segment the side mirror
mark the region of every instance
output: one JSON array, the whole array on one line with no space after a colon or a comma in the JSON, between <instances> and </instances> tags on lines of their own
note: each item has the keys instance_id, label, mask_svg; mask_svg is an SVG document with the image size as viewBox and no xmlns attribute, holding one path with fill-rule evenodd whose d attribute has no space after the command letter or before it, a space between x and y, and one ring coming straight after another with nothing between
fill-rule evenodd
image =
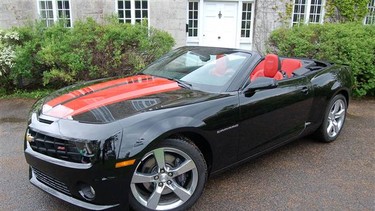
<instances>
[{"instance_id":1,"label":"side mirror","mask_svg":"<svg viewBox=\"0 0 375 211\"><path fill-rule=\"evenodd\" d=\"M278 82L274 78L262 77L258 77L247 86L244 91L245 94L251 94L255 93L256 90L270 89L275 88L278 86Z\"/></svg>"}]
</instances>

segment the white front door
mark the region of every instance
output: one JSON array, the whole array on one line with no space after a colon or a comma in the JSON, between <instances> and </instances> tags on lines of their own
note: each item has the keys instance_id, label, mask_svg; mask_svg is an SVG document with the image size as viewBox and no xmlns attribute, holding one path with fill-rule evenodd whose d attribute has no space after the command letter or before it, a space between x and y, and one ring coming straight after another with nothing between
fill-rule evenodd
<instances>
[{"instance_id":1,"label":"white front door","mask_svg":"<svg viewBox=\"0 0 375 211\"><path fill-rule=\"evenodd\" d=\"M202 35L202 41L201 45L207 46L226 47L236 47L237 29L237 20L238 2L204 2L203 20Z\"/></svg>"}]
</instances>

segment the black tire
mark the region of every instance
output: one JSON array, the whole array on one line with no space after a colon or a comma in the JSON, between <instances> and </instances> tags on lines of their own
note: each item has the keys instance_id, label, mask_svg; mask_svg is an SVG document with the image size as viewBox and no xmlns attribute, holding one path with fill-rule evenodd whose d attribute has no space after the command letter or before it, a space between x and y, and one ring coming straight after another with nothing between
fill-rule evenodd
<instances>
[{"instance_id":1,"label":"black tire","mask_svg":"<svg viewBox=\"0 0 375 211\"><path fill-rule=\"evenodd\" d=\"M191 207L198 199L202 193L207 179L207 166L203 155L195 145L189 141L178 139L167 139L160 142L155 146L143 155L143 157L135 169L131 183L130 200L131 207L135 210L185 210ZM142 175L148 175L153 181L144 180ZM179 168L187 170L186 172L182 171L174 171ZM159 158L163 157L164 162ZM157 199L158 195L161 198ZM165 166L161 168L158 166Z\"/></svg>"},{"instance_id":2,"label":"black tire","mask_svg":"<svg viewBox=\"0 0 375 211\"><path fill-rule=\"evenodd\" d=\"M320 127L316 132L316 135L319 140L326 143L333 142L339 135L344 125L346 117L347 109L347 101L345 97L341 94L337 95L331 99L325 111L324 118L322 123Z\"/></svg>"}]
</instances>

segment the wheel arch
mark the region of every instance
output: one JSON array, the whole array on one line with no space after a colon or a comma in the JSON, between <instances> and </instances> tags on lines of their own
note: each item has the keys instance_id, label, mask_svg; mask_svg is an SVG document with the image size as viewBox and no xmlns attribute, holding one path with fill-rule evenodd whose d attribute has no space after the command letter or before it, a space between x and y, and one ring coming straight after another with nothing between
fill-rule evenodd
<instances>
[{"instance_id":1,"label":"wheel arch","mask_svg":"<svg viewBox=\"0 0 375 211\"><path fill-rule=\"evenodd\" d=\"M349 106L350 96L349 91L344 89L342 89L340 90L334 94L331 98L332 98L339 94L343 95L345 97L347 105L347 107Z\"/></svg>"},{"instance_id":2,"label":"wheel arch","mask_svg":"<svg viewBox=\"0 0 375 211\"><path fill-rule=\"evenodd\" d=\"M203 155L207 165L208 173L209 174L210 174L212 165L213 163L213 153L211 145L209 143L208 139L198 132L196 128L177 128L166 132L162 134L146 147L147 148L151 147L151 148L159 142L163 140L171 138L172 139L180 139L189 142L193 144L200 150Z\"/></svg>"},{"instance_id":3,"label":"wheel arch","mask_svg":"<svg viewBox=\"0 0 375 211\"><path fill-rule=\"evenodd\" d=\"M336 96L340 94L344 96L346 101L347 107L349 106L350 95L349 90L348 90L344 88L337 88L331 95L327 96L325 105L326 107L329 106L329 102ZM323 119L323 115L320 122L321 122L320 124L322 123L324 118Z\"/></svg>"},{"instance_id":4,"label":"wheel arch","mask_svg":"<svg viewBox=\"0 0 375 211\"><path fill-rule=\"evenodd\" d=\"M195 132L189 131L180 131L175 133L174 133L167 137L168 138L178 138L191 142L195 145L196 145L203 155L207 165L208 173L212 172L211 171L212 164L213 160L213 155L211 146L206 138L200 134Z\"/></svg>"},{"instance_id":5,"label":"wheel arch","mask_svg":"<svg viewBox=\"0 0 375 211\"><path fill-rule=\"evenodd\" d=\"M118 159L122 159L137 156L143 153L153 147L157 143L161 140L165 139L169 137L174 134L177 134L181 132L190 132L200 134L199 127L206 125L203 121L190 117L182 116L178 116L176 117L168 118L159 120L154 123L150 124L144 121L137 125L133 125L133 127L126 128L126 132L123 133L122 142L118 152L119 154Z\"/></svg>"},{"instance_id":6,"label":"wheel arch","mask_svg":"<svg viewBox=\"0 0 375 211\"><path fill-rule=\"evenodd\" d=\"M343 90L339 90L333 94L329 100L329 102L325 110L322 122L319 127L315 132L315 137L316 137L323 142L329 143L330 142L334 141L339 135L343 127L348 106L349 98L350 97L348 91ZM338 100L344 101L345 98L345 101L346 105L344 105L345 112L342 116L341 114L337 117L336 118L336 114L338 114L338 111L334 110L336 111L331 110ZM327 122L335 122L338 121L342 124L336 123L337 127L337 129L332 129L336 127L331 127L331 129L327 129L330 127L327 125L335 125ZM330 114L334 115L334 117L329 118ZM341 105L340 108L341 110Z\"/></svg>"}]
</instances>

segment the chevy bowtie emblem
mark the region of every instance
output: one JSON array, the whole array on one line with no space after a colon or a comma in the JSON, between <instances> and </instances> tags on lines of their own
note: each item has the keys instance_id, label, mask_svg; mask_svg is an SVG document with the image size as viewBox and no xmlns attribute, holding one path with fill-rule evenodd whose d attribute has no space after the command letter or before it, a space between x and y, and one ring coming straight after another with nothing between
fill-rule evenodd
<instances>
[{"instance_id":1,"label":"chevy bowtie emblem","mask_svg":"<svg viewBox=\"0 0 375 211\"><path fill-rule=\"evenodd\" d=\"M27 131L26 137L26 141L30 143L34 141L35 138L29 133Z\"/></svg>"}]
</instances>

